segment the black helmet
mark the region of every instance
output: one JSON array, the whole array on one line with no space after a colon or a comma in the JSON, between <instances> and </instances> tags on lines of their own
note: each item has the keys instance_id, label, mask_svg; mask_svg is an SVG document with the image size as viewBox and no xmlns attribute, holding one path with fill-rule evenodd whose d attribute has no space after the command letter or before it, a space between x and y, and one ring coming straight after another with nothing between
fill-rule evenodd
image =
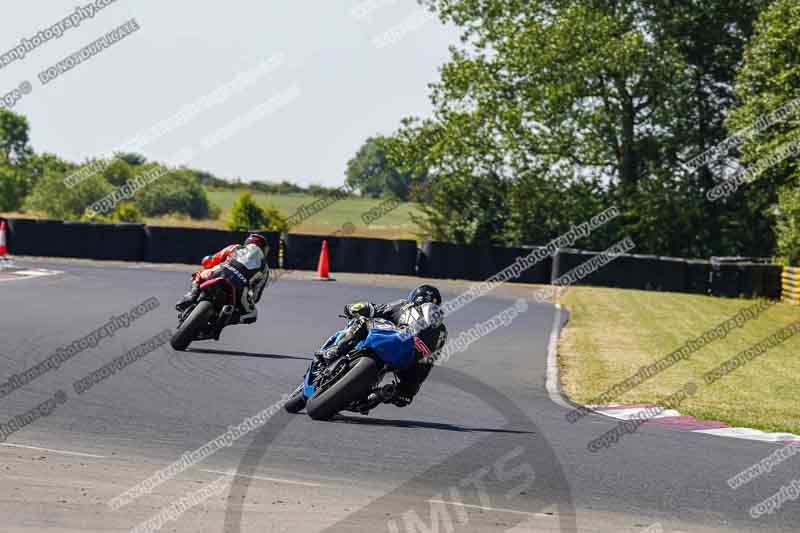
<instances>
[{"instance_id":1,"label":"black helmet","mask_svg":"<svg viewBox=\"0 0 800 533\"><path fill-rule=\"evenodd\" d=\"M412 290L408 297L408 301L415 304L431 303L441 306L442 300L439 290L431 285L423 284Z\"/></svg>"},{"instance_id":2,"label":"black helmet","mask_svg":"<svg viewBox=\"0 0 800 533\"><path fill-rule=\"evenodd\" d=\"M269 247L267 240L263 236L259 234L250 234L244 242L244 245L254 244L262 250L265 255L268 253Z\"/></svg>"}]
</instances>

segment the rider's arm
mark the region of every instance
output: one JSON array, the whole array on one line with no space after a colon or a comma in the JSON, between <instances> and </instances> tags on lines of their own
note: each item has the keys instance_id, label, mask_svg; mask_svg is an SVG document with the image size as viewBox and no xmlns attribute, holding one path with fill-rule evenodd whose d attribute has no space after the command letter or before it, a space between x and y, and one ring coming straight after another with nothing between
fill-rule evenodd
<instances>
[{"instance_id":1,"label":"rider's arm","mask_svg":"<svg viewBox=\"0 0 800 533\"><path fill-rule=\"evenodd\" d=\"M359 315L368 318L379 318L387 320L393 323L397 324L397 319L398 311L403 305L407 303L405 300L399 300L397 301L378 305L368 302L361 302L345 305L345 315L350 316L354 316Z\"/></svg>"},{"instance_id":2,"label":"rider's arm","mask_svg":"<svg viewBox=\"0 0 800 533\"><path fill-rule=\"evenodd\" d=\"M203 268L207 269L212 268L217 265L223 261L236 249L241 245L233 244L226 247L220 251L213 255L207 256L202 260L202 264Z\"/></svg>"},{"instance_id":3,"label":"rider's arm","mask_svg":"<svg viewBox=\"0 0 800 533\"><path fill-rule=\"evenodd\" d=\"M398 319L400 318L401 310L409 301L402 299L395 301L375 306L374 318L381 318L389 321L399 326Z\"/></svg>"},{"instance_id":4,"label":"rider's arm","mask_svg":"<svg viewBox=\"0 0 800 533\"><path fill-rule=\"evenodd\" d=\"M370 302L357 302L345 305L344 314L349 317L362 316L368 318L374 318L375 306Z\"/></svg>"}]
</instances>

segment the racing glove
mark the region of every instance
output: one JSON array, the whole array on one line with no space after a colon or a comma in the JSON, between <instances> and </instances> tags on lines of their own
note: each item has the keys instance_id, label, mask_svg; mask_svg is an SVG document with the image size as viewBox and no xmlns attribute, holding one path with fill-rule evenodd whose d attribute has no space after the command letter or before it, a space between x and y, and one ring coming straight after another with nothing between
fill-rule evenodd
<instances>
[{"instance_id":1,"label":"racing glove","mask_svg":"<svg viewBox=\"0 0 800 533\"><path fill-rule=\"evenodd\" d=\"M409 396L398 392L394 398L392 402L395 406L400 407L404 407L410 404L413 400L413 396Z\"/></svg>"},{"instance_id":2,"label":"racing glove","mask_svg":"<svg viewBox=\"0 0 800 533\"><path fill-rule=\"evenodd\" d=\"M353 318L356 316L362 316L368 318L372 318L375 312L373 304L368 302L359 302L350 304L344 306L344 315L348 318Z\"/></svg>"}]
</instances>

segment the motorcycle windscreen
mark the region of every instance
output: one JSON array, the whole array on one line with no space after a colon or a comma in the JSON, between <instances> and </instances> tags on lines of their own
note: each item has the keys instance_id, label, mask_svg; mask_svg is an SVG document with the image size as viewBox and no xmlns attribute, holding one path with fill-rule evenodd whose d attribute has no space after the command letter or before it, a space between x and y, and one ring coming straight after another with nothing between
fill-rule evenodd
<instances>
[{"instance_id":1,"label":"motorcycle windscreen","mask_svg":"<svg viewBox=\"0 0 800 533\"><path fill-rule=\"evenodd\" d=\"M409 367L413 363L415 347L413 337L407 333L399 332L395 330L371 329L366 339L360 342L356 348L359 349L368 348L374 351L383 362L393 368L402 370Z\"/></svg>"},{"instance_id":2,"label":"motorcycle windscreen","mask_svg":"<svg viewBox=\"0 0 800 533\"><path fill-rule=\"evenodd\" d=\"M346 331L342 330L341 330L334 334L321 346L320 350L323 350L328 348L334 344L344 333Z\"/></svg>"}]
</instances>

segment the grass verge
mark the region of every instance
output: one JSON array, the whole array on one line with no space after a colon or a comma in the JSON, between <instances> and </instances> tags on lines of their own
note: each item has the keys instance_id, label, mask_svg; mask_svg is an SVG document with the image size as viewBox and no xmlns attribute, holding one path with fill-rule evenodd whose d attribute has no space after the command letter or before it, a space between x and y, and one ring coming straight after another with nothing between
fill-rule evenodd
<instances>
[{"instance_id":1,"label":"grass verge","mask_svg":"<svg viewBox=\"0 0 800 533\"><path fill-rule=\"evenodd\" d=\"M367 226L362 219L362 215L371 209L381 205L383 199L359 198L346 198L332 204L292 229L292 233L321 234L331 234L348 222L356 226L353 236L400 239L415 239L419 228L410 218L411 213L419 213L414 203L403 203ZM261 206L271 205L278 209L287 217L293 214L303 205L309 205L318 200L315 196L304 194L290 194L282 195L253 192L253 198ZM209 199L222 208L221 220L226 221L234 201L244 191L234 190L212 190L208 191Z\"/></svg>"},{"instance_id":2,"label":"grass verge","mask_svg":"<svg viewBox=\"0 0 800 533\"><path fill-rule=\"evenodd\" d=\"M698 295L585 287L572 287L561 302L572 314L559 342L559 364L564 392L575 401L586 404L615 384L636 373L639 368L654 362L753 304L752 300L720 298ZM704 373L800 318L800 308L778 302L756 318L733 330L724 338L712 341L691 356L647 380L614 400L618 404L655 403L694 379L699 391L679 406L681 412L698 418L719 420L734 426L800 434L800 400L798 396L798 381L800 377L800 335L793 337L711 385L706 385L703 380Z\"/></svg>"}]
</instances>

